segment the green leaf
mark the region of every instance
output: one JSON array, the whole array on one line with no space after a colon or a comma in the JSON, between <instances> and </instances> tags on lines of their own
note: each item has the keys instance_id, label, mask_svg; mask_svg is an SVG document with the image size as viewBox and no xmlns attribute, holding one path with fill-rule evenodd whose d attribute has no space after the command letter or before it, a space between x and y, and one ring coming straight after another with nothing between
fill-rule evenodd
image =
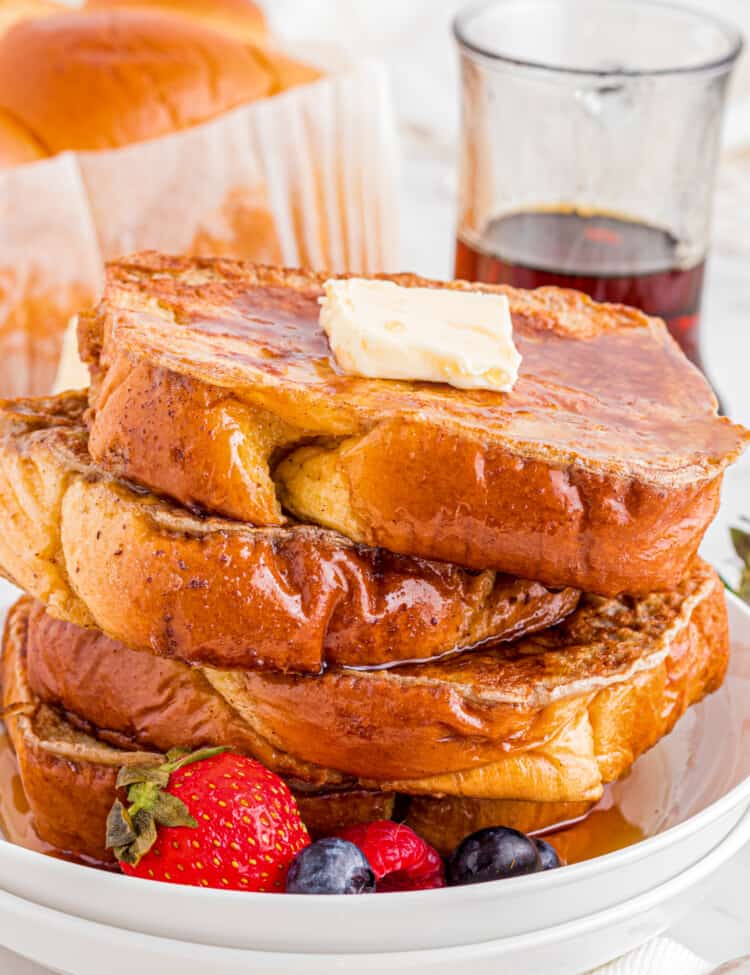
<instances>
[{"instance_id":1,"label":"green leaf","mask_svg":"<svg viewBox=\"0 0 750 975\"><path fill-rule=\"evenodd\" d=\"M107 819L107 847L113 849L116 857L121 862L135 866L157 840L157 824L169 827L182 827L197 828L198 824L183 801L167 791L171 773L190 764L207 759L228 750L224 747L215 747L189 752L184 749L172 749L167 754L167 762L158 766L133 766L120 768L116 783L118 788L126 788L129 804L127 808L116 798Z\"/></svg>"},{"instance_id":2,"label":"green leaf","mask_svg":"<svg viewBox=\"0 0 750 975\"><path fill-rule=\"evenodd\" d=\"M146 810L141 809L135 815L132 820L134 830L136 835L134 840L128 844L114 849L115 855L119 861L136 867L141 859L153 846L157 838L156 824L151 813Z\"/></svg>"},{"instance_id":3,"label":"green leaf","mask_svg":"<svg viewBox=\"0 0 750 975\"><path fill-rule=\"evenodd\" d=\"M736 527L731 527L730 534L734 548L738 556L742 559L746 566L750 567L750 533Z\"/></svg>"},{"instance_id":4,"label":"green leaf","mask_svg":"<svg viewBox=\"0 0 750 975\"><path fill-rule=\"evenodd\" d=\"M153 783L163 788L167 786L169 781L169 771L160 766L125 766L119 770L116 784L118 788L126 788L132 785L142 783Z\"/></svg>"},{"instance_id":5,"label":"green leaf","mask_svg":"<svg viewBox=\"0 0 750 975\"><path fill-rule=\"evenodd\" d=\"M105 844L108 849L126 846L136 840L136 834L129 814L120 801L116 800L107 816L106 827L106 840Z\"/></svg>"},{"instance_id":6,"label":"green leaf","mask_svg":"<svg viewBox=\"0 0 750 975\"><path fill-rule=\"evenodd\" d=\"M750 569L745 568L742 573L738 590L738 595L746 602L750 603Z\"/></svg>"},{"instance_id":7,"label":"green leaf","mask_svg":"<svg viewBox=\"0 0 750 975\"><path fill-rule=\"evenodd\" d=\"M146 809L151 810L160 791L160 786L153 782L137 782L130 786L128 790L128 799L130 804L129 811L132 817L140 809Z\"/></svg>"},{"instance_id":8,"label":"green leaf","mask_svg":"<svg viewBox=\"0 0 750 975\"><path fill-rule=\"evenodd\" d=\"M736 596L740 596L740 594L728 581L721 573L718 573L720 579L725 589L730 592Z\"/></svg>"},{"instance_id":9,"label":"green leaf","mask_svg":"<svg viewBox=\"0 0 750 975\"><path fill-rule=\"evenodd\" d=\"M186 805L182 800L168 792L159 792L154 803L150 808L154 818L158 824L169 827L185 827L198 828L198 823L190 813Z\"/></svg>"}]
</instances>

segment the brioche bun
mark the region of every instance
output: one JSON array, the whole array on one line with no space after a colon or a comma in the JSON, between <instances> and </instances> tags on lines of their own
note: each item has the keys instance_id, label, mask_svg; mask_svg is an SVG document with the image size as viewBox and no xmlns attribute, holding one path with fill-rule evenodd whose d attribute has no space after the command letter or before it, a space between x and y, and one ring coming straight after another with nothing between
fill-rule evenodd
<instances>
[{"instance_id":1,"label":"brioche bun","mask_svg":"<svg viewBox=\"0 0 750 975\"><path fill-rule=\"evenodd\" d=\"M0 40L0 112L11 117L19 131L3 152L12 162L29 159L29 143L41 154L53 154L67 150L94 150L114 148L164 135L206 121L235 107L274 94L290 86L315 79L318 73L267 49L261 49L206 26L204 18L167 15L164 11L133 8L74 11L16 22Z\"/></svg>"}]
</instances>

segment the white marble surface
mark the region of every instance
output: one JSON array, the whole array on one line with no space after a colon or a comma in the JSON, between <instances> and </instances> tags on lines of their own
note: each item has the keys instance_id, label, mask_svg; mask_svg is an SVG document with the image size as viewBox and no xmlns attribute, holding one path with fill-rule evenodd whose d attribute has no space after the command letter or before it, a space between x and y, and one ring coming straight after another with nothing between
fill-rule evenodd
<instances>
[{"instance_id":1,"label":"white marble surface","mask_svg":"<svg viewBox=\"0 0 750 975\"><path fill-rule=\"evenodd\" d=\"M276 0L268 5L275 26L292 39L317 37L384 60L391 66L404 144L403 187L401 205L403 232L403 268L438 277L448 276L451 270L455 212L454 146L457 117L455 106L456 68L447 24L459 3L449 0L315 0ZM727 139L734 151L727 158L720 185L716 243L709 269L705 315L705 353L708 367L732 417L750 426L750 208L747 192L750 185L750 148L750 112L750 68L747 57L739 72ZM715 963L750 952L750 899L747 895L750 848L735 862L724 868L706 889L704 903L669 933L694 951ZM705 554L729 575L737 569L728 542L728 526L743 512L750 514L750 457L727 474L722 512L706 538ZM698 5L736 20L750 33L750 0L703 0ZM1 975L40 975L41 970L24 961L0 951Z\"/></svg>"}]
</instances>

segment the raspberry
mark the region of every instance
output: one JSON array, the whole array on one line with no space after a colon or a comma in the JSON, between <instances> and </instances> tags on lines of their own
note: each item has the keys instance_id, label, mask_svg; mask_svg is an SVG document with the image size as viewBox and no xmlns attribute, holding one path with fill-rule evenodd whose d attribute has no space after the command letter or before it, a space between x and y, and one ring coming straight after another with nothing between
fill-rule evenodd
<instances>
[{"instance_id":1,"label":"raspberry","mask_svg":"<svg viewBox=\"0 0 750 975\"><path fill-rule=\"evenodd\" d=\"M364 853L375 875L377 892L409 891L445 887L445 875L443 861L438 853L409 827L389 820L383 820L351 826L339 831L336 835L354 844Z\"/></svg>"}]
</instances>

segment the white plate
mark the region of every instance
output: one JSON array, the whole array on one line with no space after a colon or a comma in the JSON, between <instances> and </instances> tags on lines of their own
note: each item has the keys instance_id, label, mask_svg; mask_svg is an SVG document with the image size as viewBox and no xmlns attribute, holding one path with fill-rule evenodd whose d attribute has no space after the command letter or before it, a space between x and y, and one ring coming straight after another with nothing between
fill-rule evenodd
<instances>
[{"instance_id":1,"label":"white plate","mask_svg":"<svg viewBox=\"0 0 750 975\"><path fill-rule=\"evenodd\" d=\"M672 734L636 763L632 775L614 789L622 810L651 837L617 853L548 873L471 887L356 898L299 897L202 890L121 878L41 856L0 842L0 889L32 902L80 918L157 937L264 952L364 953L417 951L532 936L614 908L685 874L724 840L741 819L750 799L750 613L739 601L731 599L730 612L734 651L725 687L688 713Z\"/></svg>"},{"instance_id":2,"label":"white plate","mask_svg":"<svg viewBox=\"0 0 750 975\"><path fill-rule=\"evenodd\" d=\"M626 953L667 928L700 898L700 891L712 874L750 840L750 813L746 813L731 833L706 857L668 882L618 906L570 923L476 945L409 952L388 951L388 931L381 930L382 951L376 954L308 954L239 950L158 938L82 920L0 893L0 937L8 947L32 960L68 975L134 975L207 975L218 971L225 975L327 975L338 972L362 972L366 975L451 975L470 971L474 975L498 975L499 971L522 975L577 975ZM334 914L339 904L331 903L329 908Z\"/></svg>"}]
</instances>

